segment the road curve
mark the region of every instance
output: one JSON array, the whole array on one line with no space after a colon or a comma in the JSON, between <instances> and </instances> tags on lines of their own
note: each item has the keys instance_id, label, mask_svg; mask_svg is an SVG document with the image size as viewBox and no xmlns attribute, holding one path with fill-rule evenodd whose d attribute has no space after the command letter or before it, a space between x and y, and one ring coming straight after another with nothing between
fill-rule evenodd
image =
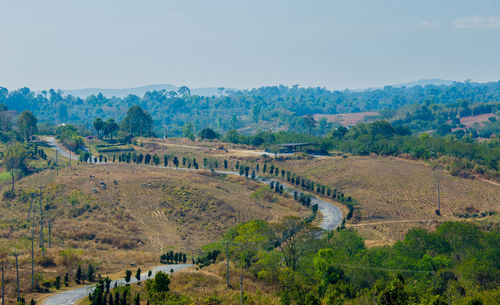
<instances>
[{"instance_id":1,"label":"road curve","mask_svg":"<svg viewBox=\"0 0 500 305\"><path fill-rule=\"evenodd\" d=\"M88 296L96 287L92 285L79 288L62 292L54 295L46 299L43 303L45 305L72 305L79 300L83 298ZM168 273L169 273L172 268L174 272L192 266L192 264L179 264L177 265L164 265L156 267L152 269L152 275L156 274L159 270ZM122 286L126 284L125 279L119 279L111 282L111 287L115 287L115 282L118 286ZM147 279L147 272L140 275L142 280ZM135 283L138 281L132 276L130 283Z\"/></svg>"},{"instance_id":2,"label":"road curve","mask_svg":"<svg viewBox=\"0 0 500 305\"><path fill-rule=\"evenodd\" d=\"M331 203L316 197L312 196L311 199L311 204L317 204L319 210L323 216L322 223L321 221L320 227L325 230L333 230L337 228L341 223L343 216L341 211L338 207ZM62 155L69 158L69 155L66 149L61 146L54 137L47 136L40 138L45 141ZM198 171L193 168L181 168L173 167L157 166L160 168L165 168L179 170L194 171ZM216 173L239 176L238 172L229 171L215 170ZM289 193L293 194L294 190L301 194L302 191L288 186L283 184L284 189ZM270 179L257 176L256 179L257 180L264 183L269 184L271 180ZM102 163L98 162L97 164L105 165L106 163Z\"/></svg>"},{"instance_id":3,"label":"road curve","mask_svg":"<svg viewBox=\"0 0 500 305\"><path fill-rule=\"evenodd\" d=\"M311 196L311 204L317 204L319 210L323 216L320 227L325 230L334 230L340 225L343 217L341 210L336 206L326 201L313 196ZM73 305L77 301L87 296L94 288L94 286L87 286L85 287L79 288L59 293L48 298L42 303L45 305ZM153 269L153 274L159 271L170 272L170 268L176 271L192 266L192 265L187 264L185 265L165 265L159 266ZM65 156L69 155L57 142L54 137L45 137L45 140L61 153ZM239 172L216 170L214 172L221 174L240 176ZM160 168L190 171L200 171L195 169L158 166L156 167ZM300 190L282 184L285 191L291 194L295 191L302 193ZM270 184L272 179L257 176L256 180L263 183ZM119 286L126 284L123 278L112 282L113 288L116 281ZM147 278L147 273L141 275L141 278ZM133 278L130 283L135 283L137 279ZM108 163L99 163L97 164L104 165Z\"/></svg>"}]
</instances>

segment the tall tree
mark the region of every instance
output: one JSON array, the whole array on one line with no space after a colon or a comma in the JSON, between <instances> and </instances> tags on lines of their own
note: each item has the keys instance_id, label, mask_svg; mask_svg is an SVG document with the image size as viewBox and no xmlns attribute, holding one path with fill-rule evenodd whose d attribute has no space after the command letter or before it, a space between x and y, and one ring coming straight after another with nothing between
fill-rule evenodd
<instances>
[{"instance_id":1,"label":"tall tree","mask_svg":"<svg viewBox=\"0 0 500 305\"><path fill-rule=\"evenodd\" d=\"M112 140L113 138L113 134L119 129L119 125L116 123L114 119L109 119L109 120L103 123L103 131L104 135L110 137Z\"/></svg>"},{"instance_id":2,"label":"tall tree","mask_svg":"<svg viewBox=\"0 0 500 305\"><path fill-rule=\"evenodd\" d=\"M195 139L194 128L193 124L190 122L188 123L186 123L183 128L183 133L184 137L191 139L189 140L193 140Z\"/></svg>"},{"instance_id":3,"label":"tall tree","mask_svg":"<svg viewBox=\"0 0 500 305\"><path fill-rule=\"evenodd\" d=\"M12 180L12 187L11 191L13 195L15 184L15 179L16 171L21 172L25 171L25 160L27 156L27 152L24 146L21 143L17 142L7 146L7 148L4 153L4 163L8 172L10 173Z\"/></svg>"},{"instance_id":4,"label":"tall tree","mask_svg":"<svg viewBox=\"0 0 500 305\"><path fill-rule=\"evenodd\" d=\"M100 138L100 131L104 129L104 123L102 119L100 118L95 118L94 123L93 121L93 126L97 133L98 138Z\"/></svg>"},{"instance_id":5,"label":"tall tree","mask_svg":"<svg viewBox=\"0 0 500 305\"><path fill-rule=\"evenodd\" d=\"M6 105L2 104L0 104L0 131L4 132L9 131L11 130L12 126L11 115L8 113L8 109Z\"/></svg>"},{"instance_id":6,"label":"tall tree","mask_svg":"<svg viewBox=\"0 0 500 305\"><path fill-rule=\"evenodd\" d=\"M120 122L120 128L123 130L128 132L130 136L152 136L152 126L153 122L150 114L145 111L139 106L133 106L128 109L126 117Z\"/></svg>"},{"instance_id":7,"label":"tall tree","mask_svg":"<svg viewBox=\"0 0 500 305\"><path fill-rule=\"evenodd\" d=\"M35 116L29 111L24 111L18 116L16 124L18 129L23 138L28 142L29 142L32 137L37 130L37 120Z\"/></svg>"}]
</instances>

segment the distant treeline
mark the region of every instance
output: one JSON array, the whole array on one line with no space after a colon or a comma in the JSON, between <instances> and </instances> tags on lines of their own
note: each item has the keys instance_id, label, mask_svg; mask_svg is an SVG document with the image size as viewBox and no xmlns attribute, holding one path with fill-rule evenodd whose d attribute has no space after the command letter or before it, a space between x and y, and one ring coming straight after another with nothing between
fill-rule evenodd
<instances>
[{"instance_id":1,"label":"distant treeline","mask_svg":"<svg viewBox=\"0 0 500 305\"><path fill-rule=\"evenodd\" d=\"M0 87L0 103L7 105L9 109L17 111L29 110L36 115L40 122L63 123L77 123L91 128L93 118L99 117L121 121L131 106L138 105L148 112L152 114L154 132L162 134L165 127L171 135L177 136L182 133L182 127L189 122L193 123L196 132L205 127L210 127L220 132L244 127L251 132L262 128L277 129L285 126L288 130L298 132L312 131L317 134L326 134L333 125L325 120L320 121L313 127L304 116L315 114L330 114L369 111L394 110L407 105L423 105L450 104L466 102L470 105L500 101L500 82L484 83L473 83L467 82L440 86L432 85L411 87L411 88L387 86L381 89L361 91L330 91L324 88L307 88L279 86L267 87L235 92L229 90L222 95L209 97L192 95L187 87L182 87L177 91L156 91L148 92L142 97L131 95L124 98L107 98L101 94L93 95L83 99L69 95L65 97L60 90L52 90L36 92L23 88L9 92L6 88ZM392 118L396 115L390 111L385 114Z\"/></svg>"},{"instance_id":2,"label":"distant treeline","mask_svg":"<svg viewBox=\"0 0 500 305\"><path fill-rule=\"evenodd\" d=\"M425 134L418 136L411 136L408 128L401 126L394 126L386 121L377 121L372 123L361 123L349 129L342 127L332 130L328 136L321 137L304 134L299 134L283 132L274 133L260 132L253 135L240 134L234 130L227 133L225 140L234 143L259 146L274 152L279 152L276 144L299 142L311 143L314 149L305 152L321 153L325 154L332 150L350 153L357 155L365 155L374 154L386 156L405 156L412 158L433 161L438 165L448 169L452 175L468 177L472 174L477 174L500 178L500 139L496 136L487 141L481 142L474 141L470 135L464 136L461 140L454 136L440 137L435 137Z\"/></svg>"}]
</instances>

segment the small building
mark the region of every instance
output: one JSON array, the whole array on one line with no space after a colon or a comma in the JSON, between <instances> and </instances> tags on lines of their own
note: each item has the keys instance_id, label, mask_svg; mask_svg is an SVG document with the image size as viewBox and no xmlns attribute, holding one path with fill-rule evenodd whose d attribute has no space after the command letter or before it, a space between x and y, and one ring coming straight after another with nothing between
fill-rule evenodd
<instances>
[{"instance_id":1,"label":"small building","mask_svg":"<svg viewBox=\"0 0 500 305\"><path fill-rule=\"evenodd\" d=\"M299 151L306 151L310 149L314 148L318 145L314 144L308 143L285 143L283 144L279 144L275 145L279 150L279 152L293 153Z\"/></svg>"}]
</instances>

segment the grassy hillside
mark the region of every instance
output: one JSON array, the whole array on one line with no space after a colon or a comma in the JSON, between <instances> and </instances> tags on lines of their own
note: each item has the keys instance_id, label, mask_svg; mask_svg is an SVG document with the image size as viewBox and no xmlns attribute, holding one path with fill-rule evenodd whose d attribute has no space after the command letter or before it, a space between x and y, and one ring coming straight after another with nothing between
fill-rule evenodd
<instances>
[{"instance_id":1,"label":"grassy hillside","mask_svg":"<svg viewBox=\"0 0 500 305\"><path fill-rule=\"evenodd\" d=\"M429 166L421 162L396 158L350 156L346 158L338 157L317 158L310 160L289 160L274 163L279 167L288 169L304 177L342 191L360 202L358 217L353 218L350 226L354 227L365 235L369 242L378 243L391 243L395 240L400 239L409 228L418 224L430 228L434 227L443 220L458 219L459 215L469 214L470 215L499 210L500 192L500 186L485 181L466 179L452 176L444 172L440 172L441 216L434 215L437 204L437 193L434 173Z\"/></svg>"},{"instance_id":2,"label":"grassy hillside","mask_svg":"<svg viewBox=\"0 0 500 305\"><path fill-rule=\"evenodd\" d=\"M97 268L96 273L108 274L130 265L146 267L159 264L159 256L165 248L188 253L188 261L203 244L216 239L237 223L253 219L263 219L275 221L286 215L307 215L311 213L292 199L276 195L267 190L263 191L258 183L239 177L211 175L206 172L181 171L142 166L121 164L101 165L75 165L61 169L57 178L53 169L24 178L18 182L18 196L12 201L2 201L0 217L0 255L7 255L7 295L15 296L15 272L12 254L16 246L20 254L22 291L26 293L30 283L30 228L27 220L31 197L40 184L43 188L43 211L45 219L51 219L52 249L47 249L46 256L42 257L39 247L39 207L36 207L35 249L37 285L41 286L47 280L53 281L56 276L63 276L68 271L73 286L77 266L81 264L85 271L89 263ZM48 230L45 222L45 246L48 247ZM106 183L106 190L101 187L101 182ZM251 196L259 189L259 196Z\"/></svg>"}]
</instances>

